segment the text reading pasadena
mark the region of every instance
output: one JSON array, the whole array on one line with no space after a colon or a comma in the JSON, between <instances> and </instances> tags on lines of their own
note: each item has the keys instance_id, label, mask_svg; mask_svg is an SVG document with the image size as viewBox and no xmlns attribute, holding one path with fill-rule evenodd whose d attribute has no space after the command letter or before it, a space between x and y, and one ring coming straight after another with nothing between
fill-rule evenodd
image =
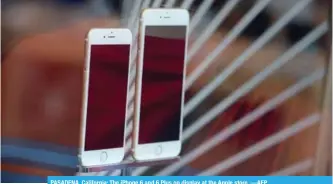
<instances>
[{"instance_id":1,"label":"text reading pasadena","mask_svg":"<svg viewBox=\"0 0 333 184\"><path fill-rule=\"evenodd\" d=\"M129 180L100 180L97 179L93 180L50 180L49 183L52 184L249 184L248 182L242 181L221 181L221 180L217 182L215 181L206 181L186 180L177 181L157 180L150 181L136 180L133 181Z\"/></svg>"}]
</instances>

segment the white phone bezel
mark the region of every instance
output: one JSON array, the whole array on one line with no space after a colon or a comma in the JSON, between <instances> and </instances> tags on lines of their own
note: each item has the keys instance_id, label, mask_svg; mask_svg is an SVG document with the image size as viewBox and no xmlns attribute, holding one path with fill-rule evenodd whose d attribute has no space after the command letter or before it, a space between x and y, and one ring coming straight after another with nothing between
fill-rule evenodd
<instances>
[{"instance_id":1,"label":"white phone bezel","mask_svg":"<svg viewBox=\"0 0 333 184\"><path fill-rule=\"evenodd\" d=\"M85 145L86 127L86 120L88 101L89 78L90 66L90 59L91 45L129 45L130 51L128 62L129 62L131 57L132 35L131 31L128 29L123 29L97 28L95 29L91 29L88 34L86 40L86 56L84 70L84 84L83 101L81 123L80 151L79 155L80 159L81 165L85 166L89 166L109 164L119 163L123 160L125 153L125 144L126 136L125 138L127 115L128 112L127 107L125 110L124 135L123 140L123 147L119 148L105 149L101 150L85 151L84 149ZM107 160L103 162L101 159L103 153L107 153ZM129 68L128 70L127 94L129 87ZM126 107L128 103L128 93L126 96Z\"/></svg>"},{"instance_id":2,"label":"white phone bezel","mask_svg":"<svg viewBox=\"0 0 333 184\"><path fill-rule=\"evenodd\" d=\"M175 157L179 155L181 150L182 138L183 113L184 99L184 95L185 91L184 87L183 88L182 95L180 126L180 133L179 137L180 139L176 141L160 142L145 144L138 144L139 128L141 93L142 72L143 64L143 58L145 30L145 26L153 26L182 25L187 26L185 49L184 62L186 61L187 55L188 38L189 16L189 12L185 9L166 9L147 9L143 11L140 20L139 49L137 63L136 92L135 97L134 124L133 143L132 147L133 155L136 160L145 160L165 158ZM186 64L184 64L183 79L183 86L184 86L185 82L186 72ZM157 153L156 151L160 151L162 153Z\"/></svg>"}]
</instances>

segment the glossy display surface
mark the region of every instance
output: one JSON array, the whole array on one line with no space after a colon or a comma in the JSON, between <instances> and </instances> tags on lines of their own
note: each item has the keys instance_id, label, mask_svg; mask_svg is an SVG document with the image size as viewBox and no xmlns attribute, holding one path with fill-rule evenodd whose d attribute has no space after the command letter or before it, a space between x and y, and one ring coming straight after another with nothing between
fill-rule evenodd
<instances>
[{"instance_id":1,"label":"glossy display surface","mask_svg":"<svg viewBox=\"0 0 333 184\"><path fill-rule=\"evenodd\" d=\"M89 77L88 102L86 122L85 150L88 151L123 147L124 141L124 134L126 111L128 75L128 70L130 49L130 45L92 45L91 47Z\"/></svg>"},{"instance_id":2,"label":"glossy display surface","mask_svg":"<svg viewBox=\"0 0 333 184\"><path fill-rule=\"evenodd\" d=\"M183 87L184 61L186 42L186 26L146 26L145 31L143 61L142 81L141 88L141 97L139 129L139 138L138 143L141 144L179 140L181 117L181 111Z\"/></svg>"}]
</instances>

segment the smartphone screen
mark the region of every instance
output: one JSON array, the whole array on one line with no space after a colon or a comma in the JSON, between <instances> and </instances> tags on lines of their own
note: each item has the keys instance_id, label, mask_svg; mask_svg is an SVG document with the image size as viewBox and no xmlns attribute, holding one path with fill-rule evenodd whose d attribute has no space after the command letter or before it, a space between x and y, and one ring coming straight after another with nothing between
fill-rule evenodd
<instances>
[{"instance_id":1,"label":"smartphone screen","mask_svg":"<svg viewBox=\"0 0 333 184\"><path fill-rule=\"evenodd\" d=\"M187 26L146 26L144 36L143 67L142 74L141 97L139 127L138 143L141 144L160 142L174 141L179 140L180 133L181 113L183 87L184 65Z\"/></svg>"},{"instance_id":2,"label":"smartphone screen","mask_svg":"<svg viewBox=\"0 0 333 184\"><path fill-rule=\"evenodd\" d=\"M85 151L118 148L123 147L124 141L124 134L127 98L128 73L130 49L130 45L91 45L89 76L88 99L86 123Z\"/></svg>"}]
</instances>

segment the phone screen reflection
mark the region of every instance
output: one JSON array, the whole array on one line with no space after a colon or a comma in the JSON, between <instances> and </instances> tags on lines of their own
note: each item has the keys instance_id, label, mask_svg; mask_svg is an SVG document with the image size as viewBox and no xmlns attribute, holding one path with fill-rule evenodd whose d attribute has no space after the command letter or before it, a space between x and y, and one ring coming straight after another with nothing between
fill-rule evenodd
<instances>
[{"instance_id":1,"label":"phone screen reflection","mask_svg":"<svg viewBox=\"0 0 333 184\"><path fill-rule=\"evenodd\" d=\"M186 26L146 26L145 29L143 64L142 78L140 116L139 123L139 144L144 144L148 143L174 141L179 139L181 120L182 122L181 110L183 90L184 68L184 60L186 44Z\"/></svg>"},{"instance_id":2,"label":"phone screen reflection","mask_svg":"<svg viewBox=\"0 0 333 184\"><path fill-rule=\"evenodd\" d=\"M106 149L123 147L124 141L124 134L127 97L128 73L130 45L91 45L90 61L89 80L87 113L86 118L86 128L85 151Z\"/></svg>"}]
</instances>

